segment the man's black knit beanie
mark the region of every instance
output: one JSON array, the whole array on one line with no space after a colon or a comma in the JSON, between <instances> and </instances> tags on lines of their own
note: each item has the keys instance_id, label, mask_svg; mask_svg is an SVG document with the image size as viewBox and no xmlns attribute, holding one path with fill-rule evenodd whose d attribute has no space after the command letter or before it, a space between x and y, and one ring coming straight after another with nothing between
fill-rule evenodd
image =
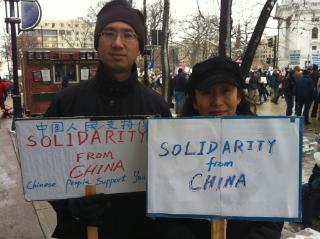
<instances>
[{"instance_id":1,"label":"man's black knit beanie","mask_svg":"<svg viewBox=\"0 0 320 239\"><path fill-rule=\"evenodd\" d=\"M94 35L94 46L96 50L98 49L99 35L106 25L113 22L119 21L124 22L131 26L135 31L138 36L140 53L143 53L144 49L145 41L145 34L144 17L142 13L138 10L133 8L124 0L114 0L107 3L100 11L97 16L96 25Z\"/></svg>"}]
</instances>

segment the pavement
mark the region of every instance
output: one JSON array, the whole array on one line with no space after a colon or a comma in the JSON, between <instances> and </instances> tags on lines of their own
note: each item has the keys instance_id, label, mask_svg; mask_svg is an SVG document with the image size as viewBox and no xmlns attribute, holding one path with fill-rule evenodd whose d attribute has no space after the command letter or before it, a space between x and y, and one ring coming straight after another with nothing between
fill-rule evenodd
<instances>
[{"instance_id":1,"label":"pavement","mask_svg":"<svg viewBox=\"0 0 320 239\"><path fill-rule=\"evenodd\" d=\"M22 184L20 165L16 143L16 137L15 132L11 131L12 118L0 118L0 216L0 239L51 239L51 235L56 225L56 216L52 208L48 202L44 201L39 201L29 202L24 199L24 194ZM12 106L12 102L9 98L6 102L7 105Z\"/></svg>"},{"instance_id":2,"label":"pavement","mask_svg":"<svg viewBox=\"0 0 320 239\"><path fill-rule=\"evenodd\" d=\"M20 164L16 144L16 139L15 132L11 131L12 118L1 118L0 121L0 210L1 214L0 221L0 239L50 239L56 224L56 217L54 212L50 205L44 201L37 201L29 202L24 199L21 177ZM269 101L261 105L257 106L258 115L285 115L285 103L284 99L280 99L279 104L275 105ZM305 127L305 135L313 136L315 132L319 132L320 126L320 121L312 117L311 124ZM311 166L302 173L306 176L310 175L312 167ZM5 104L12 105L12 101L8 99ZM310 163L312 166L314 163Z\"/></svg>"}]
</instances>

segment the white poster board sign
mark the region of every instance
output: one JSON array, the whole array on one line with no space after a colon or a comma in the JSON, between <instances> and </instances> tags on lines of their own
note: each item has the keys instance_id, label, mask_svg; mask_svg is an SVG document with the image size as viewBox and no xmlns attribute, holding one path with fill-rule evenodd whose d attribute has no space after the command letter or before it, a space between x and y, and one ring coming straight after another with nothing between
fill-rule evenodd
<instances>
[{"instance_id":1,"label":"white poster board sign","mask_svg":"<svg viewBox=\"0 0 320 239\"><path fill-rule=\"evenodd\" d=\"M289 64L292 65L299 65L300 63L300 50L290 50L289 53Z\"/></svg>"},{"instance_id":2,"label":"white poster board sign","mask_svg":"<svg viewBox=\"0 0 320 239\"><path fill-rule=\"evenodd\" d=\"M261 76L260 79L260 83L265 84L267 84L267 78L265 76Z\"/></svg>"},{"instance_id":3,"label":"white poster board sign","mask_svg":"<svg viewBox=\"0 0 320 239\"><path fill-rule=\"evenodd\" d=\"M312 57L312 64L318 65L319 67L320 63L320 51L318 50L312 50L311 59Z\"/></svg>"},{"instance_id":4,"label":"white poster board sign","mask_svg":"<svg viewBox=\"0 0 320 239\"><path fill-rule=\"evenodd\" d=\"M77 197L85 195L85 185L95 184L97 188L97 193L103 193L107 194L146 191L147 149L146 145L147 131L147 121L142 119L104 120L95 121L88 119L59 119L17 120L16 128L24 191L26 200L40 200L59 199Z\"/></svg>"},{"instance_id":5,"label":"white poster board sign","mask_svg":"<svg viewBox=\"0 0 320 239\"><path fill-rule=\"evenodd\" d=\"M51 80L50 73L50 69L43 68L42 70L41 68L42 77L42 81L45 82L50 82Z\"/></svg>"},{"instance_id":6,"label":"white poster board sign","mask_svg":"<svg viewBox=\"0 0 320 239\"><path fill-rule=\"evenodd\" d=\"M89 80L89 68L81 68L80 71L81 80Z\"/></svg>"},{"instance_id":7,"label":"white poster board sign","mask_svg":"<svg viewBox=\"0 0 320 239\"><path fill-rule=\"evenodd\" d=\"M301 149L303 130L302 120L298 117L251 117L237 118L203 118L181 119L152 119L148 121L148 215L155 217L177 217L210 218L218 216L225 218L248 218L256 220L295 220L300 217L301 165Z\"/></svg>"}]
</instances>

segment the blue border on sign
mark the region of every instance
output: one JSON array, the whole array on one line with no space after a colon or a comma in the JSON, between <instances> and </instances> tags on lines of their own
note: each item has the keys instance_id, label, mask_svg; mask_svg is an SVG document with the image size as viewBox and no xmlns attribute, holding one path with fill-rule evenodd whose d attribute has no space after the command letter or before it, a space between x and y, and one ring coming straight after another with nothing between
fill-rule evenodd
<instances>
[{"instance_id":1,"label":"blue border on sign","mask_svg":"<svg viewBox=\"0 0 320 239\"><path fill-rule=\"evenodd\" d=\"M147 213L147 216L153 218L157 217L166 218L182 218L201 219L209 219L207 220L218 219L237 220L257 221L270 221L281 222L285 221L290 222L295 222L300 221L300 217L294 218L272 217L245 217L229 216L209 215L204 215L184 214L174 214L154 213Z\"/></svg>"},{"instance_id":2,"label":"blue border on sign","mask_svg":"<svg viewBox=\"0 0 320 239\"><path fill-rule=\"evenodd\" d=\"M278 222L282 221L293 222L302 222L302 150L304 127L304 116L220 116L195 116L193 117L180 117L172 118L168 117L154 118L148 118L148 120L164 120L171 119L169 120L190 119L284 119L286 118L290 120L290 122L295 123L296 120L299 120L299 170L298 174L299 194L298 213L298 217L287 218L285 217L246 217L232 216L210 215L205 215L183 214L176 214L154 213L146 213L147 216L153 218L157 217L162 218L180 218L203 219L228 219L237 220L260 221L273 221ZM148 179L146 188L147 190L146 198L148 194ZM147 148L147 150L147 155L149 152ZM149 137L147 142L149 143ZM147 168L149 166L147 162Z\"/></svg>"}]
</instances>

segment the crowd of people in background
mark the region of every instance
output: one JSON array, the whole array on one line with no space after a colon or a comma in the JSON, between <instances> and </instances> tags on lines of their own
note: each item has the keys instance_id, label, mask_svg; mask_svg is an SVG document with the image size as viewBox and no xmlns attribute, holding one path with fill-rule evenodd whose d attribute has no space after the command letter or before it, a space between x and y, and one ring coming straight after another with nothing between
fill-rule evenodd
<instances>
[{"instance_id":1,"label":"crowd of people in background","mask_svg":"<svg viewBox=\"0 0 320 239\"><path fill-rule=\"evenodd\" d=\"M286 104L286 116L296 115L299 116L304 115L304 124L310 124L309 118L311 106L313 106L311 112L311 117L318 117L320 121L320 114L318 109L319 95L320 85L318 85L319 74L318 65L314 65L302 70L299 66L295 66L293 69L285 68L281 70L275 69L266 72L267 84L270 88L270 92L271 102L277 104L280 97L285 98Z\"/></svg>"},{"instance_id":2,"label":"crowd of people in background","mask_svg":"<svg viewBox=\"0 0 320 239\"><path fill-rule=\"evenodd\" d=\"M320 73L317 65L313 65L303 70L298 66L291 68L286 68L280 69L274 68L270 68L266 70L258 69L250 71L245 81L245 90L254 104L259 105L263 104L268 101L268 100L274 104L278 104L280 98L284 99L286 103L286 108L285 115L288 116L295 115L299 116L303 115L305 120L305 124L310 124L309 116L320 119L319 100L320 102L320 80L319 82ZM174 99L175 114L180 114L182 105L184 101L186 89L186 84L190 76L189 72L185 72L183 68L179 68L175 74L171 74L170 98ZM147 85L161 94L162 84L162 76L161 72L150 72Z\"/></svg>"},{"instance_id":3,"label":"crowd of people in background","mask_svg":"<svg viewBox=\"0 0 320 239\"><path fill-rule=\"evenodd\" d=\"M190 76L190 74L186 72L185 72L183 68L178 68L176 73L170 73L171 81L169 87L169 103L171 108L174 108L174 110L176 114L180 114L182 109L182 106L184 102L186 87L187 82ZM144 82L144 84L156 91L160 94L162 94L163 83L162 74L161 72L155 71L150 71L147 78L147 83L146 81L145 83L143 79L144 77L144 73L141 74L139 78L140 82ZM173 98L175 103L173 103L172 104Z\"/></svg>"}]
</instances>

